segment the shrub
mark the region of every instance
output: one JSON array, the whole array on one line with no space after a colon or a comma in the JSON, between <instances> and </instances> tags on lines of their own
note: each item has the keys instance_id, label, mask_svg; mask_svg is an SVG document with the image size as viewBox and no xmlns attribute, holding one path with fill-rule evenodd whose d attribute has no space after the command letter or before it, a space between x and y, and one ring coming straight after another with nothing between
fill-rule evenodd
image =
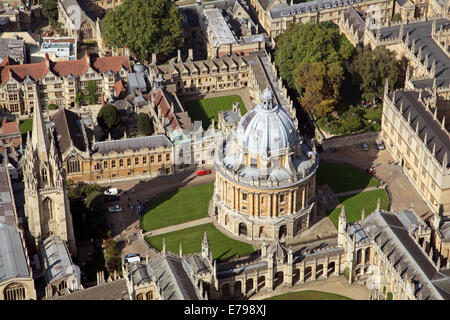
<instances>
[{"instance_id":1,"label":"shrub","mask_svg":"<svg viewBox=\"0 0 450 320\"><path fill-rule=\"evenodd\" d=\"M55 104L49 104L47 107L48 110L57 110L58 108L59 107Z\"/></svg>"},{"instance_id":2,"label":"shrub","mask_svg":"<svg viewBox=\"0 0 450 320\"><path fill-rule=\"evenodd\" d=\"M343 270L344 276L347 280L349 280L349 271L350 273L349 267L345 267L344 272Z\"/></svg>"},{"instance_id":3,"label":"shrub","mask_svg":"<svg viewBox=\"0 0 450 320\"><path fill-rule=\"evenodd\" d=\"M393 300L393 294L390 292L388 292L386 298L386 300Z\"/></svg>"}]
</instances>

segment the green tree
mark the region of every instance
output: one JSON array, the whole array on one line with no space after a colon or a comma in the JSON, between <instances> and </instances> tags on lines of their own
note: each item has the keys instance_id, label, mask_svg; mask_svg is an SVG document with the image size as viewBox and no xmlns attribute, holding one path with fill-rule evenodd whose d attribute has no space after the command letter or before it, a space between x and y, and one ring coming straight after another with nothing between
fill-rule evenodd
<instances>
[{"instance_id":1,"label":"green tree","mask_svg":"<svg viewBox=\"0 0 450 320\"><path fill-rule=\"evenodd\" d=\"M58 1L56 0L43 0L42 3L42 13L44 17L46 17L51 25L54 25L58 19Z\"/></svg>"},{"instance_id":2,"label":"green tree","mask_svg":"<svg viewBox=\"0 0 450 320\"><path fill-rule=\"evenodd\" d=\"M114 272L114 270L118 270L119 267L121 263L117 248L117 246L116 242L112 239L108 239L104 241L103 247L103 251L106 269L110 274Z\"/></svg>"},{"instance_id":3,"label":"green tree","mask_svg":"<svg viewBox=\"0 0 450 320\"><path fill-rule=\"evenodd\" d=\"M364 99L371 101L375 98L382 98L386 79L388 79L390 90L398 87L398 79L404 72L402 62L397 59L395 52L389 50L384 47L379 47L373 50L369 48L358 48L355 58L352 62L351 65L352 74L355 84L358 84Z\"/></svg>"},{"instance_id":4,"label":"green tree","mask_svg":"<svg viewBox=\"0 0 450 320\"><path fill-rule=\"evenodd\" d=\"M139 61L143 62L148 59L150 54L155 53L162 53L168 55L178 48L182 46L183 41L182 16L176 5L169 0L125 0L120 6L113 10L108 11L103 21L104 33L104 37L106 45L112 48L117 47L128 47L133 55L135 55Z\"/></svg>"},{"instance_id":5,"label":"green tree","mask_svg":"<svg viewBox=\"0 0 450 320\"><path fill-rule=\"evenodd\" d=\"M104 129L109 132L112 128L119 126L121 122L120 119L118 111L116 107L110 104L105 104L100 110L97 117L98 124Z\"/></svg>"},{"instance_id":6,"label":"green tree","mask_svg":"<svg viewBox=\"0 0 450 320\"><path fill-rule=\"evenodd\" d=\"M87 86L86 89L88 92L87 96L86 97L90 105L91 104L97 104L98 100L98 97L101 95L97 93L97 86L95 81L93 80L91 80L87 82Z\"/></svg>"},{"instance_id":7,"label":"green tree","mask_svg":"<svg viewBox=\"0 0 450 320\"><path fill-rule=\"evenodd\" d=\"M146 113L140 113L138 117L138 121L137 126L140 133L146 135L151 135L154 131L153 124L151 120L149 115Z\"/></svg>"},{"instance_id":8,"label":"green tree","mask_svg":"<svg viewBox=\"0 0 450 320\"><path fill-rule=\"evenodd\" d=\"M75 97L74 101L77 106L80 106L84 104L86 99L86 97L82 91L79 91Z\"/></svg>"},{"instance_id":9,"label":"green tree","mask_svg":"<svg viewBox=\"0 0 450 320\"><path fill-rule=\"evenodd\" d=\"M57 110L58 108L59 107L55 104L49 104L47 107L48 110Z\"/></svg>"},{"instance_id":10,"label":"green tree","mask_svg":"<svg viewBox=\"0 0 450 320\"><path fill-rule=\"evenodd\" d=\"M343 63L352 56L354 49L353 45L341 34L337 25L331 22L326 22L318 23L311 22L304 24L291 24L286 31L276 38L277 50L275 54L275 63L279 70L280 74L290 87L297 88L301 92L296 83L300 63L320 63L325 65L325 70L328 74L326 78L336 89L340 88L341 82L343 78Z\"/></svg>"},{"instance_id":11,"label":"green tree","mask_svg":"<svg viewBox=\"0 0 450 320\"><path fill-rule=\"evenodd\" d=\"M392 18L392 22L401 22L402 20L402 18L400 14L398 13L396 13Z\"/></svg>"}]
</instances>

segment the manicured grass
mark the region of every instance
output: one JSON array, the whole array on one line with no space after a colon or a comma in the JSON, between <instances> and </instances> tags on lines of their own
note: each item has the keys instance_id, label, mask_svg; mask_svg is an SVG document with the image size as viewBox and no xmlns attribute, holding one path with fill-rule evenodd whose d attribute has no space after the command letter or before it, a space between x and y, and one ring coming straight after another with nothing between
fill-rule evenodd
<instances>
[{"instance_id":1,"label":"manicured grass","mask_svg":"<svg viewBox=\"0 0 450 320\"><path fill-rule=\"evenodd\" d=\"M345 210L347 219L347 223L357 221L361 219L362 208L364 208L365 212L365 216L370 215L376 209L378 198L380 198L380 205L381 209L386 210L388 205L388 195L384 189L378 189L374 190L365 192L350 196L342 197L339 198L339 202L344 206L345 206ZM342 208L336 208L328 215L337 229L338 223L338 218Z\"/></svg>"},{"instance_id":2,"label":"manicured grass","mask_svg":"<svg viewBox=\"0 0 450 320\"><path fill-rule=\"evenodd\" d=\"M214 118L216 126L218 121L218 115L219 111L224 110L231 110L233 102L239 102L242 115L246 113L245 105L242 99L239 95L231 95L229 96L219 97L197 100L189 101L185 103L186 108L189 115L193 121L197 120L201 120L204 129L208 128Z\"/></svg>"},{"instance_id":3,"label":"manicured grass","mask_svg":"<svg viewBox=\"0 0 450 320\"><path fill-rule=\"evenodd\" d=\"M32 118L30 119L22 120L19 122L20 132L22 135L27 133L28 131L32 131L33 120Z\"/></svg>"},{"instance_id":4,"label":"manicured grass","mask_svg":"<svg viewBox=\"0 0 450 320\"><path fill-rule=\"evenodd\" d=\"M368 120L375 120L380 121L382 116L382 106L381 108L380 106L375 109L371 108L367 108L365 109L365 113L363 117Z\"/></svg>"},{"instance_id":5,"label":"manicured grass","mask_svg":"<svg viewBox=\"0 0 450 320\"><path fill-rule=\"evenodd\" d=\"M207 216L208 210L208 206L213 194L214 187L213 183L212 183L184 188L166 194L154 200L147 209L141 221L141 228L145 231L154 230L203 218Z\"/></svg>"},{"instance_id":6,"label":"manicured grass","mask_svg":"<svg viewBox=\"0 0 450 320\"><path fill-rule=\"evenodd\" d=\"M331 293L312 290L305 290L303 291L299 291L285 294L272 297L264 300L353 300L353 299L337 294Z\"/></svg>"},{"instance_id":7,"label":"manicured grass","mask_svg":"<svg viewBox=\"0 0 450 320\"><path fill-rule=\"evenodd\" d=\"M243 255L252 253L254 250L250 244L242 242L229 238L214 227L211 223L202 225L168 233L152 237L146 239L150 245L158 250L162 250L163 237L165 240L166 250L175 254L179 254L179 245L181 241L183 253L184 254L201 252L201 244L206 230L211 247L213 258L222 261L229 259L237 255Z\"/></svg>"},{"instance_id":8,"label":"manicured grass","mask_svg":"<svg viewBox=\"0 0 450 320\"><path fill-rule=\"evenodd\" d=\"M332 163L321 162L318 170L316 179L318 185L323 185L327 184L335 193L339 193L343 192L371 187L378 186L379 182L373 177L364 171L359 169L348 166Z\"/></svg>"}]
</instances>

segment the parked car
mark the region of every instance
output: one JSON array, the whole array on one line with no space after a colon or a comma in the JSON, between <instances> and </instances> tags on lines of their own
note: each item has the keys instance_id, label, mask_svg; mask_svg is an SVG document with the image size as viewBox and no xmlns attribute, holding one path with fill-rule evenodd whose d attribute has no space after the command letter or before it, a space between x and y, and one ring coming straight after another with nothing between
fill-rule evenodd
<instances>
[{"instance_id":1,"label":"parked car","mask_svg":"<svg viewBox=\"0 0 450 320\"><path fill-rule=\"evenodd\" d=\"M383 143L380 139L377 139L376 141L376 145L379 150L384 150L385 148L384 144Z\"/></svg>"},{"instance_id":2,"label":"parked car","mask_svg":"<svg viewBox=\"0 0 450 320\"><path fill-rule=\"evenodd\" d=\"M104 194L105 196L118 195L118 189L116 188L110 188L106 190L105 189Z\"/></svg>"},{"instance_id":3,"label":"parked car","mask_svg":"<svg viewBox=\"0 0 450 320\"><path fill-rule=\"evenodd\" d=\"M364 143L363 144L362 142L361 147L363 151L368 151L368 145Z\"/></svg>"},{"instance_id":4,"label":"parked car","mask_svg":"<svg viewBox=\"0 0 450 320\"><path fill-rule=\"evenodd\" d=\"M110 213L117 212L121 212L122 210L122 208L118 205L113 206L115 207L110 207L108 208L108 212L112 212Z\"/></svg>"},{"instance_id":5,"label":"parked car","mask_svg":"<svg viewBox=\"0 0 450 320\"><path fill-rule=\"evenodd\" d=\"M197 175L201 176L202 175L207 175L211 173L211 170L205 169L199 169L201 170L197 170Z\"/></svg>"},{"instance_id":6,"label":"parked car","mask_svg":"<svg viewBox=\"0 0 450 320\"><path fill-rule=\"evenodd\" d=\"M124 256L124 263L140 262L140 255L136 253L129 253Z\"/></svg>"}]
</instances>

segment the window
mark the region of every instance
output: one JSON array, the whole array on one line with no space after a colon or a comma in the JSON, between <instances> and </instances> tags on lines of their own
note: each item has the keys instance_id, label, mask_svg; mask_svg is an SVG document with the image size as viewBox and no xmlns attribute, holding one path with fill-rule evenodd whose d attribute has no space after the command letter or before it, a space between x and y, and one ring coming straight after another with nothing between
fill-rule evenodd
<instances>
[{"instance_id":1,"label":"window","mask_svg":"<svg viewBox=\"0 0 450 320\"><path fill-rule=\"evenodd\" d=\"M117 167L116 166L115 160L112 160L111 163L111 167L113 168Z\"/></svg>"},{"instance_id":2,"label":"window","mask_svg":"<svg viewBox=\"0 0 450 320\"><path fill-rule=\"evenodd\" d=\"M135 157L135 165L138 165L139 163L139 158L137 157Z\"/></svg>"},{"instance_id":3,"label":"window","mask_svg":"<svg viewBox=\"0 0 450 320\"><path fill-rule=\"evenodd\" d=\"M154 155L151 155L150 160L151 163L154 163Z\"/></svg>"},{"instance_id":4,"label":"window","mask_svg":"<svg viewBox=\"0 0 450 320\"><path fill-rule=\"evenodd\" d=\"M105 169L108 168L108 161L104 161L103 164L103 166Z\"/></svg>"},{"instance_id":5,"label":"window","mask_svg":"<svg viewBox=\"0 0 450 320\"><path fill-rule=\"evenodd\" d=\"M72 173L80 172L80 163L78 159L72 158L67 161L67 169L69 174Z\"/></svg>"},{"instance_id":6,"label":"window","mask_svg":"<svg viewBox=\"0 0 450 320\"><path fill-rule=\"evenodd\" d=\"M123 159L119 159L119 166L122 167L123 167Z\"/></svg>"},{"instance_id":7,"label":"window","mask_svg":"<svg viewBox=\"0 0 450 320\"><path fill-rule=\"evenodd\" d=\"M100 170L101 169L100 165L101 167L101 163L97 162L99 163L95 163L94 168L94 170Z\"/></svg>"},{"instance_id":8,"label":"window","mask_svg":"<svg viewBox=\"0 0 450 320\"><path fill-rule=\"evenodd\" d=\"M127 161L127 166L131 166L131 158L128 158Z\"/></svg>"},{"instance_id":9,"label":"window","mask_svg":"<svg viewBox=\"0 0 450 320\"><path fill-rule=\"evenodd\" d=\"M158 162L161 162L162 160L162 155L158 155Z\"/></svg>"},{"instance_id":10,"label":"window","mask_svg":"<svg viewBox=\"0 0 450 320\"><path fill-rule=\"evenodd\" d=\"M247 193L243 193L242 195L242 199L243 201L247 201Z\"/></svg>"},{"instance_id":11,"label":"window","mask_svg":"<svg viewBox=\"0 0 450 320\"><path fill-rule=\"evenodd\" d=\"M25 288L22 284L14 282L5 287L4 292L4 299L7 300L25 300L26 298L25 292Z\"/></svg>"},{"instance_id":12,"label":"window","mask_svg":"<svg viewBox=\"0 0 450 320\"><path fill-rule=\"evenodd\" d=\"M166 161L169 161L170 159L170 154L166 154Z\"/></svg>"},{"instance_id":13,"label":"window","mask_svg":"<svg viewBox=\"0 0 450 320\"><path fill-rule=\"evenodd\" d=\"M142 159L142 163L145 164L147 163L147 158L145 155Z\"/></svg>"},{"instance_id":14,"label":"window","mask_svg":"<svg viewBox=\"0 0 450 320\"><path fill-rule=\"evenodd\" d=\"M280 203L284 203L285 201L285 195L280 195Z\"/></svg>"}]
</instances>

